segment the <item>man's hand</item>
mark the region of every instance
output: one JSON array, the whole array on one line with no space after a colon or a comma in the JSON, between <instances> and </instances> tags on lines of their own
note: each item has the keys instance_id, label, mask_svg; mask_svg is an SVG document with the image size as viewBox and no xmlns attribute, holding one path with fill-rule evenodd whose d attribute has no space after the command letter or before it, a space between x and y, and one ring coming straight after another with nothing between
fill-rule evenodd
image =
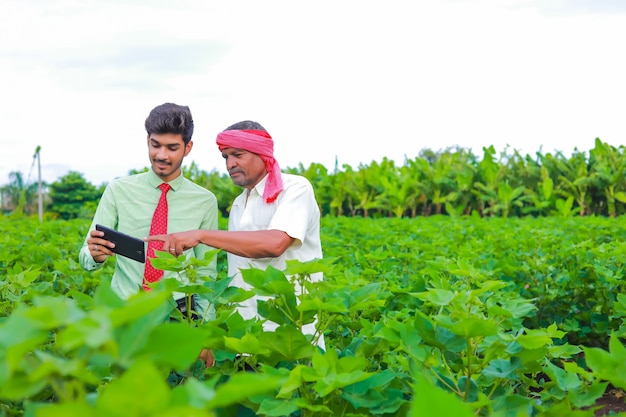
<instances>
[{"instance_id":1,"label":"man's hand","mask_svg":"<svg viewBox=\"0 0 626 417\"><path fill-rule=\"evenodd\" d=\"M87 244L91 255L95 262L100 263L105 262L108 256L114 256L114 253L110 249L115 247L115 244L113 242L103 239L104 231L93 230L90 232L90 236L87 240Z\"/></svg>"},{"instance_id":2,"label":"man's hand","mask_svg":"<svg viewBox=\"0 0 626 417\"><path fill-rule=\"evenodd\" d=\"M201 230L191 230L189 231L166 234L156 235L145 237L143 240L147 242L154 241L160 241L164 242L163 247L163 251L167 251L173 255L178 256L182 254L186 250L194 247L201 243Z\"/></svg>"}]
</instances>

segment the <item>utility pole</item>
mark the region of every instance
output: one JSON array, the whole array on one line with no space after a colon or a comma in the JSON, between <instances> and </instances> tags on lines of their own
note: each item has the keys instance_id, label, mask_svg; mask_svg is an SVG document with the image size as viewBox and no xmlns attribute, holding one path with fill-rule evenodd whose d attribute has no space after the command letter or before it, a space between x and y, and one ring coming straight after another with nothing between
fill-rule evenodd
<instances>
[{"instance_id":1,"label":"utility pole","mask_svg":"<svg viewBox=\"0 0 626 417\"><path fill-rule=\"evenodd\" d=\"M38 167L38 213L40 223L43 219L43 204L42 185L41 168L40 157L40 153L41 147L37 146L35 153L34 158L37 157Z\"/></svg>"}]
</instances>

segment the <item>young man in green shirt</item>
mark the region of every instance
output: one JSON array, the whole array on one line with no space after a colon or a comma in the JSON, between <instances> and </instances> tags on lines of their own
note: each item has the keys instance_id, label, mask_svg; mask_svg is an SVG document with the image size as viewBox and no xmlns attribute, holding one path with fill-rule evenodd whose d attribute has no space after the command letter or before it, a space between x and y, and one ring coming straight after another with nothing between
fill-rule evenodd
<instances>
[{"instance_id":1,"label":"young man in green shirt","mask_svg":"<svg viewBox=\"0 0 626 417\"><path fill-rule=\"evenodd\" d=\"M170 187L166 194L168 208L167 217L167 229L170 233L193 229L204 229L213 230L218 228L218 208L216 196L210 191L183 177L181 169L183 160L190 152L193 146L192 137L194 126L189 107L166 103L154 108L145 121L148 152L151 168L146 172L115 179L107 185L97 208L88 233L79 254L80 266L89 271L101 268L109 256L113 255L112 243L102 238L103 232L94 229L97 223L138 238L149 236L154 212L162 193L160 185L166 182ZM116 254L114 272L111 283L112 288L121 298L127 298L147 287L144 277L145 264ZM208 301L197 296L195 310L203 317L208 318L209 308ZM185 252L202 260L210 247L200 245ZM216 277L216 262L200 270L200 274ZM165 271L163 278L178 277L177 273ZM175 293L174 298L182 298L183 294Z\"/></svg>"}]
</instances>

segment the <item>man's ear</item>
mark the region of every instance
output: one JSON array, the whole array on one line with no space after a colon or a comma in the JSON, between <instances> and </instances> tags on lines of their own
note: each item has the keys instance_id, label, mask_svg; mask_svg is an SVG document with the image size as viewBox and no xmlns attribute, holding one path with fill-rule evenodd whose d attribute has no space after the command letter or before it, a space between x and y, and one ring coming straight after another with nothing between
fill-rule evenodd
<instances>
[{"instance_id":1,"label":"man's ear","mask_svg":"<svg viewBox=\"0 0 626 417\"><path fill-rule=\"evenodd\" d=\"M193 141L190 140L185 147L185 151L184 156L186 157L190 152L193 146Z\"/></svg>"}]
</instances>

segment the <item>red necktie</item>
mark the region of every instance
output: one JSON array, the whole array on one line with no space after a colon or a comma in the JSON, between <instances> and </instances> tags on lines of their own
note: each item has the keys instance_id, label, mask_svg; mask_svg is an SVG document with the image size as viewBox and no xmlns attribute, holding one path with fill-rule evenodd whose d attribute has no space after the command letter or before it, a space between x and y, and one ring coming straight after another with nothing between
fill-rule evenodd
<instances>
[{"instance_id":1,"label":"red necktie","mask_svg":"<svg viewBox=\"0 0 626 417\"><path fill-rule=\"evenodd\" d=\"M168 213L168 206L166 196L167 193L171 187L166 183L162 183L159 187L162 191L162 193L154 213L149 236L167 233ZM164 241L150 241L148 244L145 266L144 278L142 286L144 290L149 290L148 284L159 280L163 277L164 271L155 269L151 264L150 259L155 257L154 250L162 250Z\"/></svg>"}]
</instances>

